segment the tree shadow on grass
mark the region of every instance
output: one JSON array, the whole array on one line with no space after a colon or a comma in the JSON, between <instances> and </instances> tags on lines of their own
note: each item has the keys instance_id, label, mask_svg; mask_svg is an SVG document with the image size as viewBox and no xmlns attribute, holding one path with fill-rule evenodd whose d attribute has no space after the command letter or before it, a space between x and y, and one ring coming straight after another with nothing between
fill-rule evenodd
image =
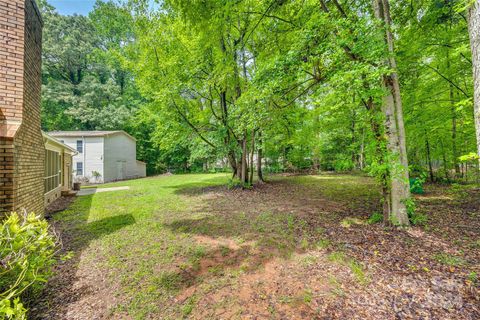
<instances>
[{"instance_id":1,"label":"tree shadow on grass","mask_svg":"<svg viewBox=\"0 0 480 320\"><path fill-rule=\"evenodd\" d=\"M263 266L274 258L286 259L297 253L304 253L329 243L331 250L336 250L342 243L334 241L339 232L357 233L354 226L347 230L340 226L345 217L356 216L365 219L372 212L370 208L378 206L372 201L369 189L359 190L354 186L340 186L334 192L355 198L361 205L352 206L353 199L338 200L331 194L327 194L321 189L328 185L315 186L320 182L312 177L306 176L295 180L283 178L275 179L268 183L257 185L252 190L228 189L225 184L207 185L194 183L175 186L174 193L191 198L198 205L193 209L195 217L178 217L163 225L176 233L186 234L195 239L199 245L206 244L209 248L204 257L198 260L199 265L207 264L212 269L239 267L243 270L256 269ZM183 276L189 284L196 282L192 277L205 276L204 266ZM224 258L219 258L218 253L220 247L230 247Z\"/></svg>"},{"instance_id":2,"label":"tree shadow on grass","mask_svg":"<svg viewBox=\"0 0 480 320\"><path fill-rule=\"evenodd\" d=\"M175 279L175 281L166 282L170 285L174 283L174 289L180 291L202 283L208 279L225 276L226 272L233 271L253 272L262 268L269 262L275 258L289 258L298 248L291 242L284 240L288 237L271 234L256 232L244 223L240 229L241 220L225 219L216 215L200 219L183 219L175 221L165 226L175 233L188 234L197 245L204 248L200 253L194 253L188 258L188 263L182 267L178 267L163 274L161 286L165 282L163 278L168 279ZM183 293L180 293L179 299L181 302Z\"/></svg>"},{"instance_id":3,"label":"tree shadow on grass","mask_svg":"<svg viewBox=\"0 0 480 320\"><path fill-rule=\"evenodd\" d=\"M179 184L172 185L162 186L162 188L169 189L173 190L174 194L181 195L188 195L186 196L197 195L203 193L209 192L215 190L228 190L228 179L224 176L214 177L196 182L191 182Z\"/></svg>"},{"instance_id":4,"label":"tree shadow on grass","mask_svg":"<svg viewBox=\"0 0 480 320\"><path fill-rule=\"evenodd\" d=\"M92 292L92 288L88 284L81 288L74 288L74 284L79 280L77 273L83 250L88 247L91 241L98 239L115 232L127 226L135 224L135 218L130 214L126 214L109 217L88 223L93 199L95 195L91 195L79 196L71 205L67 210L53 214L53 225L62 242L62 248L60 254L62 256L69 252L73 252L73 257L64 261L59 260L54 269L54 274L50 279L38 300L33 302L30 311L30 317L33 319L65 319L67 311L68 305L73 302L80 300L83 296Z\"/></svg>"},{"instance_id":5,"label":"tree shadow on grass","mask_svg":"<svg viewBox=\"0 0 480 320\"><path fill-rule=\"evenodd\" d=\"M322 234L315 229L301 222L302 218L291 212L289 208L283 209L273 205L269 208L268 203L263 203L261 207L247 204L241 205L245 195L232 199L225 199L225 194L219 193L213 197L207 196L207 199L202 199L203 205L194 210L200 214L199 218L187 218L174 220L164 225L173 232L188 235L200 245L204 246L208 249L195 263L192 268L177 271L177 275L184 280L179 282L185 287L201 281L206 277L213 277L222 270L239 268L244 271L253 271L261 268L270 261L275 258L287 259L295 253L303 253L312 248L322 238ZM186 195L197 196L207 192L204 188L189 187L185 189L178 189L177 192ZM208 187L209 192L216 193L225 189L220 187ZM265 199L257 194L250 200L255 201ZM252 191L242 191L241 193L252 193Z\"/></svg>"}]
</instances>

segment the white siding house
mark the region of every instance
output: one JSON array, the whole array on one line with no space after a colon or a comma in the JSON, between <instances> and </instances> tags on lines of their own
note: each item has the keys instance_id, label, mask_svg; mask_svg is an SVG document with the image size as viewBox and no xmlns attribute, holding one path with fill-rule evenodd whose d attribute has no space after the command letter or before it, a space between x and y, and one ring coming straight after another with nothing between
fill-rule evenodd
<instances>
[{"instance_id":1,"label":"white siding house","mask_svg":"<svg viewBox=\"0 0 480 320\"><path fill-rule=\"evenodd\" d=\"M78 154L73 157L73 164L74 176L88 178L90 182L98 183L137 178L146 176L146 166L144 162L136 160L136 140L124 131L56 131L48 134L77 150Z\"/></svg>"}]
</instances>

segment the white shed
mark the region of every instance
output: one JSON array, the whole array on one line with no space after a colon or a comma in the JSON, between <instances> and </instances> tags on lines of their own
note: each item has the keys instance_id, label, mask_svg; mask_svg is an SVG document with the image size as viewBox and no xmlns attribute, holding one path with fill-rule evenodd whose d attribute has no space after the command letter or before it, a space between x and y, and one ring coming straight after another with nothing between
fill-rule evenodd
<instances>
[{"instance_id":1,"label":"white shed","mask_svg":"<svg viewBox=\"0 0 480 320\"><path fill-rule=\"evenodd\" d=\"M73 162L74 176L87 178L91 183L98 183L137 178L146 176L146 163L136 160L136 139L123 131L57 131L48 133L79 152L73 158Z\"/></svg>"}]
</instances>

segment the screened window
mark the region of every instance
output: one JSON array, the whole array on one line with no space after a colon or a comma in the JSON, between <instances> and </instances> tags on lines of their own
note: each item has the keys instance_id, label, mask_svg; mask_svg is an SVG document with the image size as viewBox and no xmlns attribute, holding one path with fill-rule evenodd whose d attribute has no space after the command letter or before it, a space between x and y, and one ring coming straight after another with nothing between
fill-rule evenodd
<instances>
[{"instance_id":1,"label":"screened window","mask_svg":"<svg viewBox=\"0 0 480 320\"><path fill-rule=\"evenodd\" d=\"M49 150L45 150L45 162L44 183L45 193L46 193L56 188L60 185L61 165L61 161L60 154L57 152Z\"/></svg>"},{"instance_id":2,"label":"screened window","mask_svg":"<svg viewBox=\"0 0 480 320\"><path fill-rule=\"evenodd\" d=\"M76 165L76 175L79 176L83 176L83 162L77 162Z\"/></svg>"},{"instance_id":3,"label":"screened window","mask_svg":"<svg viewBox=\"0 0 480 320\"><path fill-rule=\"evenodd\" d=\"M76 143L76 149L79 153L83 153L83 141L81 140L77 140Z\"/></svg>"}]
</instances>

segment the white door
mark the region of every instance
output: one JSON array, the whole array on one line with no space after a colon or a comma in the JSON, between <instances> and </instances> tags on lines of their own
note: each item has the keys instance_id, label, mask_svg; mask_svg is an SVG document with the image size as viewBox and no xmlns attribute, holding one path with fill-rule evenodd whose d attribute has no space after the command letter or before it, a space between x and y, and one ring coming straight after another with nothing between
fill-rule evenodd
<instances>
[{"instance_id":1,"label":"white door","mask_svg":"<svg viewBox=\"0 0 480 320\"><path fill-rule=\"evenodd\" d=\"M126 177L126 161L117 161L117 180L124 180Z\"/></svg>"}]
</instances>

